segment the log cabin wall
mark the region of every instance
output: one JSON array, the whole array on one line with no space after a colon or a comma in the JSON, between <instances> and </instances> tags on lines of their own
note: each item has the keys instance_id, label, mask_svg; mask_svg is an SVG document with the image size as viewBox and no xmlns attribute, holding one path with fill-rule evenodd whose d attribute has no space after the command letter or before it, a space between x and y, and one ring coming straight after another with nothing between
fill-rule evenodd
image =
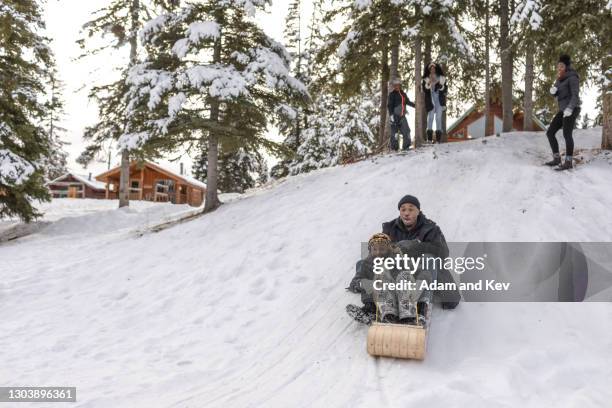
<instances>
[{"instance_id":1,"label":"log cabin wall","mask_svg":"<svg viewBox=\"0 0 612 408\"><path fill-rule=\"evenodd\" d=\"M458 123L448 134L448 138L449 142L463 141L467 139L469 126L484 116L484 111L475 109ZM495 117L502 121L503 114L501 104L493 103L490 107L490 125L487 130L486 134L490 136L495 134ZM513 129L517 131L523 131L523 112L514 113L513 122ZM545 131L535 120L533 123L533 131Z\"/></svg>"},{"instance_id":2,"label":"log cabin wall","mask_svg":"<svg viewBox=\"0 0 612 408\"><path fill-rule=\"evenodd\" d=\"M130 190L130 200L140 200L160 202L170 202L176 204L188 204L192 206L198 206L202 205L205 190L199 186L190 183L186 180L179 176L166 171L161 171L147 163L142 168L133 163L130 168L130 178L129 182ZM119 187L120 172L118 168L95 177L96 179L113 185ZM108 199L115 198L117 195L109 191Z\"/></svg>"}]
</instances>

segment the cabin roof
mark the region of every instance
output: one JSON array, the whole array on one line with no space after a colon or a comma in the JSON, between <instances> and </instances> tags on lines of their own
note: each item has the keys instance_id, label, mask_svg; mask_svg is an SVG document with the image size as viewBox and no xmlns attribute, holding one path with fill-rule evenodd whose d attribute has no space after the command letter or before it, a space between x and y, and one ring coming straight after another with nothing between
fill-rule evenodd
<instances>
[{"instance_id":1,"label":"cabin roof","mask_svg":"<svg viewBox=\"0 0 612 408\"><path fill-rule=\"evenodd\" d=\"M47 186L54 183L59 182L66 178L66 177L71 176L81 182L87 185L91 188L97 190L105 190L105 183L95 180L89 180L87 176L75 173L70 171L50 181L45 184Z\"/></svg>"},{"instance_id":2,"label":"cabin roof","mask_svg":"<svg viewBox=\"0 0 612 408\"><path fill-rule=\"evenodd\" d=\"M456 127L468 116L476 109L476 104L473 104L465 113L454 122L447 129L447 133L450 133Z\"/></svg>"},{"instance_id":3,"label":"cabin roof","mask_svg":"<svg viewBox=\"0 0 612 408\"><path fill-rule=\"evenodd\" d=\"M194 187L205 190L206 188L206 184L190 176L177 174L158 165L147 161L144 162L144 167L148 167L170 177L181 181ZM105 178L111 176L120 174L120 166L117 166L104 172L96 176L96 179L101 181ZM130 166L134 165L137 162L132 162Z\"/></svg>"},{"instance_id":4,"label":"cabin roof","mask_svg":"<svg viewBox=\"0 0 612 408\"><path fill-rule=\"evenodd\" d=\"M448 127L447 132L448 134L464 121L471 113L477 109L477 105L473 104L466 112ZM541 121L534 115L532 115L532 120L542 129L546 129L546 128L545 124ZM479 112L483 115L484 115L484 112Z\"/></svg>"}]
</instances>

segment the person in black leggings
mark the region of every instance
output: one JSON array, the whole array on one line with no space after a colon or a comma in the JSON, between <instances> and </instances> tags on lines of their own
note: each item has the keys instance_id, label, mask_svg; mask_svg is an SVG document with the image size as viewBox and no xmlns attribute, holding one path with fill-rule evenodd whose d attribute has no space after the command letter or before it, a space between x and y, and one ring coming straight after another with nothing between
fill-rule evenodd
<instances>
[{"instance_id":1,"label":"person in black leggings","mask_svg":"<svg viewBox=\"0 0 612 408\"><path fill-rule=\"evenodd\" d=\"M559 109L558 113L554 117L546 133L553 153L553 160L544 163L549 166L558 166L555 170L566 170L572 168L572 162L574 146L573 135L573 129L575 125L576 119L580 112L579 83L579 77L577 73L571 66L571 61L569 55L562 55L559 59L557 66L557 78L554 84L550 89L550 93L557 98ZM566 152L565 159L562 163L559 151L559 147L555 134L562 128L566 146Z\"/></svg>"}]
</instances>

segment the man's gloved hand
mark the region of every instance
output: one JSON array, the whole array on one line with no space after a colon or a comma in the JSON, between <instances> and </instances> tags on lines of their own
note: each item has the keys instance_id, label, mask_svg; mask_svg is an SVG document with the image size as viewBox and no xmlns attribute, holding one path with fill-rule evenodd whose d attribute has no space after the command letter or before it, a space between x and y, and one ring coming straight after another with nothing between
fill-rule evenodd
<instances>
[{"instance_id":1,"label":"man's gloved hand","mask_svg":"<svg viewBox=\"0 0 612 408\"><path fill-rule=\"evenodd\" d=\"M554 96L557 92L557 87L553 85L550 89L551 96L552 95Z\"/></svg>"},{"instance_id":2,"label":"man's gloved hand","mask_svg":"<svg viewBox=\"0 0 612 408\"><path fill-rule=\"evenodd\" d=\"M566 108L563 113L563 116L566 117L570 117L572 114L572 109L568 108Z\"/></svg>"},{"instance_id":3,"label":"man's gloved hand","mask_svg":"<svg viewBox=\"0 0 612 408\"><path fill-rule=\"evenodd\" d=\"M355 293L360 293L363 291L363 287L362 289L361 284L360 279L358 279L354 278L350 283L349 287L347 289L352 292Z\"/></svg>"}]
</instances>

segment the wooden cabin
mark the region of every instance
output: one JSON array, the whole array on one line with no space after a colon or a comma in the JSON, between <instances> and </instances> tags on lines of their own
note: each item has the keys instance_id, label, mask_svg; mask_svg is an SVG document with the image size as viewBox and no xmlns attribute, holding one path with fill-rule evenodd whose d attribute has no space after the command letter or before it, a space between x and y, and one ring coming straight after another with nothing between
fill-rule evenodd
<instances>
[{"instance_id":1,"label":"wooden cabin","mask_svg":"<svg viewBox=\"0 0 612 408\"><path fill-rule=\"evenodd\" d=\"M69 172L45 184L53 198L81 198L104 199L106 195L105 192L106 185L92 178L90 172L89 176L85 176L71 172Z\"/></svg>"},{"instance_id":2,"label":"wooden cabin","mask_svg":"<svg viewBox=\"0 0 612 408\"><path fill-rule=\"evenodd\" d=\"M447 129L448 139L449 142L456 141L462 141L471 139L480 138L485 136L485 120L484 107L478 109L477 105L474 105L469 109L456 121ZM490 109L491 127L487 129L486 136L494 135L502 132L503 126L502 104L496 101L491 103ZM512 131L523 131L523 112L514 112ZM532 131L544 131L547 127L533 115L532 119L533 127Z\"/></svg>"},{"instance_id":3,"label":"wooden cabin","mask_svg":"<svg viewBox=\"0 0 612 408\"><path fill-rule=\"evenodd\" d=\"M129 199L159 202L170 202L176 204L188 204L192 206L200 206L203 202L206 191L206 184L191 177L175 173L150 162L132 162L130 166L129 190ZM120 174L120 165L94 177L105 185L105 198L110 199L116 199L119 188Z\"/></svg>"}]
</instances>

